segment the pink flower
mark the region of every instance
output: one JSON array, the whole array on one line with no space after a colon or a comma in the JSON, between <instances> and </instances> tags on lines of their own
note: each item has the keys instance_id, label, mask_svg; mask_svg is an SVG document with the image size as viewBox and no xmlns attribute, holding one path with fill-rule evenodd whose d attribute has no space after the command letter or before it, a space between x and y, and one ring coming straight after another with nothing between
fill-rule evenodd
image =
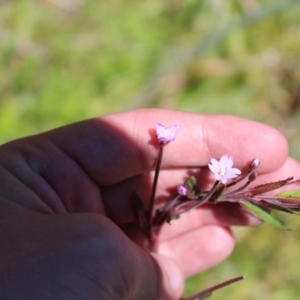
<instances>
[{"instance_id":1,"label":"pink flower","mask_svg":"<svg viewBox=\"0 0 300 300\"><path fill-rule=\"evenodd\" d=\"M230 179L236 178L237 176L241 174L240 170L236 168L232 168L234 162L233 157L226 154L221 157L220 161L217 161L217 160L213 158L210 160L210 164L208 164L209 169L211 170L214 175L214 176L217 181L221 181L225 185L229 178Z\"/></svg>"},{"instance_id":2,"label":"pink flower","mask_svg":"<svg viewBox=\"0 0 300 300\"><path fill-rule=\"evenodd\" d=\"M184 196L186 196L187 192L187 188L182 185L181 185L177 187L177 191L179 195Z\"/></svg>"},{"instance_id":3,"label":"pink flower","mask_svg":"<svg viewBox=\"0 0 300 300\"><path fill-rule=\"evenodd\" d=\"M163 145L163 146L172 141L175 140L175 135L179 127L177 124L176 126L176 124L168 128L163 125L159 123L157 123L156 126L156 130L157 138L160 144Z\"/></svg>"}]
</instances>

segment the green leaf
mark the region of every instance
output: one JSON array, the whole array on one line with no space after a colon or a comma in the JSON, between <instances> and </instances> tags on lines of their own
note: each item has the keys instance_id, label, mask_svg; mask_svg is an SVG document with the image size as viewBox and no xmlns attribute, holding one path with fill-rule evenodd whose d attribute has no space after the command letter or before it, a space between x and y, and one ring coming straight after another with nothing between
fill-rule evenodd
<instances>
[{"instance_id":1,"label":"green leaf","mask_svg":"<svg viewBox=\"0 0 300 300\"><path fill-rule=\"evenodd\" d=\"M198 185L197 180L194 176L191 176L185 181L183 185L187 190L187 195L186 195L188 199L194 200L198 197L200 193L200 189Z\"/></svg>"},{"instance_id":2,"label":"green leaf","mask_svg":"<svg viewBox=\"0 0 300 300\"><path fill-rule=\"evenodd\" d=\"M299 215L300 215L300 212L298 208L298 210L294 208L290 208L280 205L274 204L269 202L263 201L264 205L269 208L271 209L280 211L292 214Z\"/></svg>"},{"instance_id":3,"label":"green leaf","mask_svg":"<svg viewBox=\"0 0 300 300\"><path fill-rule=\"evenodd\" d=\"M167 223L171 224L171 221L174 220L179 219L180 217L180 215L172 212L170 213L166 216L166 219Z\"/></svg>"},{"instance_id":4,"label":"green leaf","mask_svg":"<svg viewBox=\"0 0 300 300\"><path fill-rule=\"evenodd\" d=\"M252 203L247 201L239 201L240 204L246 208L246 210L253 214L255 216L267 223L278 229L285 230L291 230L282 224L270 214L255 204Z\"/></svg>"},{"instance_id":5,"label":"green leaf","mask_svg":"<svg viewBox=\"0 0 300 300\"><path fill-rule=\"evenodd\" d=\"M278 195L278 197L283 198L293 197L294 198L299 198L299 203L300 201L300 190L289 190L291 191L287 191L282 193Z\"/></svg>"},{"instance_id":6,"label":"green leaf","mask_svg":"<svg viewBox=\"0 0 300 300\"><path fill-rule=\"evenodd\" d=\"M226 187L226 185L224 185L224 184L220 182L217 187L217 189L213 195L211 197L210 201L215 202L222 196L224 191L225 191Z\"/></svg>"}]
</instances>

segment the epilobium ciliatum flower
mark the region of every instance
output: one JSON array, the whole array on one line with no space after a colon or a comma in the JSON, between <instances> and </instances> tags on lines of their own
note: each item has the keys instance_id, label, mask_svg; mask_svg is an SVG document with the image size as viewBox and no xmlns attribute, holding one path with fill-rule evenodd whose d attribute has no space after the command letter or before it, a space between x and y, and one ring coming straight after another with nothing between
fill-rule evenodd
<instances>
[{"instance_id":1,"label":"epilobium ciliatum flower","mask_svg":"<svg viewBox=\"0 0 300 300\"><path fill-rule=\"evenodd\" d=\"M226 154L221 157L220 161L218 161L214 158L211 158L210 162L208 165L209 169L211 170L214 175L214 176L217 181L221 181L223 184L227 184L228 179L232 179L237 177L237 176L241 174L240 170L236 168L233 168L234 161L233 157L228 155L229 154Z\"/></svg>"},{"instance_id":2,"label":"epilobium ciliatum flower","mask_svg":"<svg viewBox=\"0 0 300 300\"><path fill-rule=\"evenodd\" d=\"M169 127L165 127L165 126L159 123L157 123L156 126L156 132L157 138L160 144L161 145L165 145L170 142L174 140L175 140L175 136L177 131L179 127L177 124L175 124Z\"/></svg>"},{"instance_id":3,"label":"epilobium ciliatum flower","mask_svg":"<svg viewBox=\"0 0 300 300\"><path fill-rule=\"evenodd\" d=\"M175 125L167 127L159 123L156 126L156 134L159 145L159 149L152 189L150 201L150 208L147 212L142 201L136 193L133 198L141 229L149 236L149 251L157 251L157 242L159 233L162 226L165 222L169 223L173 220L177 219L184 213L205 203L228 202L235 202L242 206L245 210L261 219L279 229L287 230L287 228L278 221L269 213L270 209L274 209L294 214L299 214L300 208L300 190L291 191L279 194L278 196L268 196L266 193L277 189L283 186L298 183L300 180L293 180L292 177L278 181L259 185L249 190L245 190L257 177L255 170L259 167L260 163L259 158L254 158L250 164L247 171L242 174L241 170L233 167L235 158L225 153L219 160L211 158L208 167L213 174L216 181L209 190L201 191L196 178L192 176L186 179L182 185L177 186L177 193L163 206L155 210L155 195L158 178L162 160L164 146L170 142L175 140L175 136L179 126ZM222 283L186 298L181 298L181 300L194 300L209 296L212 292L218 289L240 280L244 277L240 276ZM238 188L231 188L236 184L246 180L245 184L240 184Z\"/></svg>"}]
</instances>

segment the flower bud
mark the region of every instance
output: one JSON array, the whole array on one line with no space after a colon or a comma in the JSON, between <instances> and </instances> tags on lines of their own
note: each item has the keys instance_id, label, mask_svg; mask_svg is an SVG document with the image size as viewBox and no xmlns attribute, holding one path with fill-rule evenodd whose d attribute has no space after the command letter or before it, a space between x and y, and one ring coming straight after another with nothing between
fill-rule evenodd
<instances>
[{"instance_id":1,"label":"flower bud","mask_svg":"<svg viewBox=\"0 0 300 300\"><path fill-rule=\"evenodd\" d=\"M187 192L187 188L182 185L181 185L177 187L177 191L179 195L184 196L186 196Z\"/></svg>"},{"instance_id":2,"label":"flower bud","mask_svg":"<svg viewBox=\"0 0 300 300\"><path fill-rule=\"evenodd\" d=\"M176 124L170 127L166 127L163 125L159 123L157 123L156 126L156 132L157 138L161 146L164 146L168 143L174 140L175 140L175 136L179 126Z\"/></svg>"},{"instance_id":3,"label":"flower bud","mask_svg":"<svg viewBox=\"0 0 300 300\"><path fill-rule=\"evenodd\" d=\"M252 162L250 166L250 169L254 170L257 169L260 164L260 160L257 158L255 158Z\"/></svg>"},{"instance_id":4,"label":"flower bud","mask_svg":"<svg viewBox=\"0 0 300 300\"><path fill-rule=\"evenodd\" d=\"M249 175L248 180L249 182L253 182L257 177L257 173L255 172L254 172Z\"/></svg>"}]
</instances>

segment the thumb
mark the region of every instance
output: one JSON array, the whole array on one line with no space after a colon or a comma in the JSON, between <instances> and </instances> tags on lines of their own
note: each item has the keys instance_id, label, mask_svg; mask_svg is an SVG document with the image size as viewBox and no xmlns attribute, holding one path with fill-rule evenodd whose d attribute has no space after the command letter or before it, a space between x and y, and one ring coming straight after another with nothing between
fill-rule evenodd
<instances>
[{"instance_id":1,"label":"thumb","mask_svg":"<svg viewBox=\"0 0 300 300\"><path fill-rule=\"evenodd\" d=\"M179 268L174 261L164 256L147 252L142 249L136 252L131 251L131 255L135 255L130 260L133 264L131 262L131 270L130 274L133 275L133 286L135 286L131 299L168 300L179 300L182 294L184 286L184 278Z\"/></svg>"},{"instance_id":2,"label":"thumb","mask_svg":"<svg viewBox=\"0 0 300 300\"><path fill-rule=\"evenodd\" d=\"M162 282L164 291L166 294L167 299L178 300L181 296L183 292L184 286L184 277L181 271L176 263L171 259L165 256L158 255L156 254L152 254L152 255L157 262L161 270L162 274Z\"/></svg>"}]
</instances>

